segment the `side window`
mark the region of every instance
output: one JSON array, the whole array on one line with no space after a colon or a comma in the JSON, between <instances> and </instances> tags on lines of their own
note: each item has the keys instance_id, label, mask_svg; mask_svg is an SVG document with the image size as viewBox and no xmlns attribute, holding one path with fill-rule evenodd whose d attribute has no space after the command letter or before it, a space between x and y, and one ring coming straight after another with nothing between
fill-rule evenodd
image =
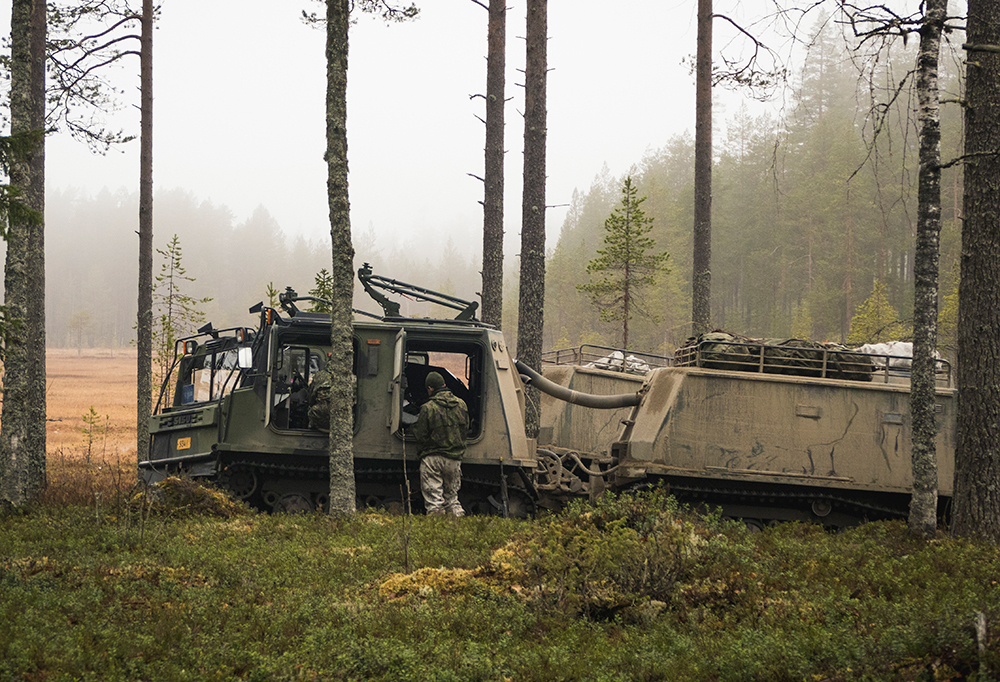
<instances>
[{"instance_id":1,"label":"side window","mask_svg":"<svg viewBox=\"0 0 1000 682\"><path fill-rule=\"evenodd\" d=\"M325 366L326 353L323 348L310 346L288 345L282 347L276 360L275 377L273 385L272 424L280 429L308 429L308 388L318 372Z\"/></svg>"},{"instance_id":2,"label":"side window","mask_svg":"<svg viewBox=\"0 0 1000 682\"><path fill-rule=\"evenodd\" d=\"M324 399L325 394L322 386L327 377L321 377L317 384L317 376L326 366L330 346L308 345L286 345L281 347L275 366L272 397L271 422L276 428L320 432L310 424L309 412L310 400ZM355 401L354 416L357 420L357 405ZM355 340L355 352L358 344Z\"/></svg>"},{"instance_id":3,"label":"side window","mask_svg":"<svg viewBox=\"0 0 1000 682\"><path fill-rule=\"evenodd\" d=\"M475 438L480 434L482 427L483 384L482 379L484 350L478 343L449 341L445 342L416 339L410 338L407 343L406 353L403 412L403 426L415 422L421 405L429 399L424 383L429 372L437 372L443 377L447 388L457 397L465 401L469 411L470 421L469 438Z\"/></svg>"}]
</instances>

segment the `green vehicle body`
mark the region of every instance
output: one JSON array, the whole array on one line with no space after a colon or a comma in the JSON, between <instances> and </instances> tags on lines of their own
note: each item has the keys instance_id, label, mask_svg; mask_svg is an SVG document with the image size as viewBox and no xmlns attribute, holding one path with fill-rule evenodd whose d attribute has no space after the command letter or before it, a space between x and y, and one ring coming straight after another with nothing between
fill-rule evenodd
<instances>
[{"instance_id":1,"label":"green vehicle body","mask_svg":"<svg viewBox=\"0 0 1000 682\"><path fill-rule=\"evenodd\" d=\"M178 360L160 398L165 402L150 419L151 455L139 468L148 483L176 473L213 480L239 498L268 511L302 511L325 508L329 494L328 433L308 426L307 385L325 363L330 349L330 315L257 306L260 322L257 328L212 329L178 341ZM354 330L354 371L356 382L353 441L358 507L421 508L417 450L406 430L426 396L422 378L430 371L441 372L452 391L468 403L471 422L463 468L462 502L470 512L526 515L534 506L533 474L536 458L534 444L524 437L524 389L501 332L474 320L355 317Z\"/></svg>"}]
</instances>

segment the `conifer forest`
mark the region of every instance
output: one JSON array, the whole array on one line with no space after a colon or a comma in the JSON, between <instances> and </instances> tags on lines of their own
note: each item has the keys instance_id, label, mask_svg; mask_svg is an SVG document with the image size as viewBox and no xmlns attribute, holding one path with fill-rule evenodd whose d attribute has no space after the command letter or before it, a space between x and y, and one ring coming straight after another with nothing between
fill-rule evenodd
<instances>
[{"instance_id":1,"label":"conifer forest","mask_svg":"<svg viewBox=\"0 0 1000 682\"><path fill-rule=\"evenodd\" d=\"M875 291L885 298L904 330L912 315L917 156L915 97L908 88L895 91L916 53L914 44L875 71L861 74L839 33L818 31L783 95L766 107L728 103L715 107L715 160L713 169L712 320L716 327L751 337L792 337L844 343L851 335L851 321ZM588 281L587 267L604 245L605 223L620 202L623 182L630 175L651 226L652 251L669 254L669 267L637 302L644 312L630 321L628 347L645 352L669 353L689 336L694 143L691 131L681 131L662 141L651 140L648 152L618 176L606 168L594 168L592 185L575 190L562 225L549 225L546 272L545 350L585 344L622 346L622 323L605 320L580 286ZM57 188L47 196L47 329L49 346L127 347L134 337L136 273L133 233L139 193L120 189L89 195ZM201 309L217 327L252 323L246 308L289 285L306 294L329 259L328 244L288 238L263 203L251 217L238 223L229 208L198 197L197 190L177 189L156 194L155 232L158 250L177 234L192 297L213 299ZM368 261L375 272L471 300L479 300L481 224L469 224L467 237L426 246L417 234L381 244L371 227L354 229L356 268ZM940 349L948 355L954 343L954 323L948 312L956 297L962 173L959 165L945 168L942 181L941 302ZM503 329L513 344L517 321L517 257L509 253L505 261ZM961 154L961 112L956 104L942 107L942 161ZM958 90L958 56L946 49L942 59L942 98ZM435 315L435 311L414 302L404 315ZM362 292L355 300L356 308L375 309Z\"/></svg>"}]
</instances>

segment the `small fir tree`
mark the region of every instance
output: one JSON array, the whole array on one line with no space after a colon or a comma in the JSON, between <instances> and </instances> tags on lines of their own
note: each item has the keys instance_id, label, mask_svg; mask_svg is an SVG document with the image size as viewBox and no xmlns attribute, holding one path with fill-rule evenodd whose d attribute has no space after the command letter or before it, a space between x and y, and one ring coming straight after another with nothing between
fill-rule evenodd
<instances>
[{"instance_id":1,"label":"small fir tree","mask_svg":"<svg viewBox=\"0 0 1000 682\"><path fill-rule=\"evenodd\" d=\"M793 338L802 339L808 339L812 338L812 318L811 313L807 304L804 303L796 307L793 314L791 330L791 334Z\"/></svg>"},{"instance_id":2,"label":"small fir tree","mask_svg":"<svg viewBox=\"0 0 1000 682\"><path fill-rule=\"evenodd\" d=\"M643 290L656 284L658 274L670 272L666 265L670 255L666 252L655 254L649 252L655 248L655 241L648 236L654 219L646 217L641 207L646 197L638 198L631 176L627 176L621 190L621 205L615 208L605 222L605 248L598 250L598 257L588 262L587 271L591 276L600 275L598 279L577 286L578 290L589 294L592 304L598 308L601 320L622 323L622 344L625 349L629 347L629 320L636 314L656 321L657 317L642 307L641 294Z\"/></svg>"},{"instance_id":3,"label":"small fir tree","mask_svg":"<svg viewBox=\"0 0 1000 682\"><path fill-rule=\"evenodd\" d=\"M909 338L912 334L912 330L900 321L897 311L891 306L885 293L886 287L880 280L876 280L871 295L860 307L852 319L847 344L853 346L871 343L878 343Z\"/></svg>"},{"instance_id":4,"label":"small fir tree","mask_svg":"<svg viewBox=\"0 0 1000 682\"><path fill-rule=\"evenodd\" d=\"M156 249L162 260L159 274L156 278L153 294L154 321L152 334L155 371L153 390L157 391L165 376L173 359L174 347L177 339L193 333L206 317L199 307L213 298L194 298L182 292L184 284L194 282L195 278L187 276L182 264L182 249L176 233L165 249Z\"/></svg>"},{"instance_id":5,"label":"small fir tree","mask_svg":"<svg viewBox=\"0 0 1000 682\"><path fill-rule=\"evenodd\" d=\"M332 301L334 294L334 287L333 276L324 268L314 276L314 288L309 290L309 295L313 297L322 299L325 301ZM317 301L312 301L309 311L317 313L330 313L332 308L328 305Z\"/></svg>"},{"instance_id":6,"label":"small fir tree","mask_svg":"<svg viewBox=\"0 0 1000 682\"><path fill-rule=\"evenodd\" d=\"M280 292L274 287L273 281L268 283L265 293L268 301L268 306L272 308L277 308L279 301L279 296Z\"/></svg>"}]
</instances>

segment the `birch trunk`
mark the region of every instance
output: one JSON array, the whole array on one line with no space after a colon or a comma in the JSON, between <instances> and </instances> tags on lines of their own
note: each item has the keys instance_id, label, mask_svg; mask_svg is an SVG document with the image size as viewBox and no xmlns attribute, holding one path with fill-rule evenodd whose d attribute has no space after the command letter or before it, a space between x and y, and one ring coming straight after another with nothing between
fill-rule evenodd
<instances>
[{"instance_id":1,"label":"birch trunk","mask_svg":"<svg viewBox=\"0 0 1000 682\"><path fill-rule=\"evenodd\" d=\"M938 68L941 35L947 11L947 0L927 0L917 63L918 120L920 137L917 227L915 261L914 333L910 404L912 431L912 453L913 487L909 515L910 531L926 538L932 538L936 532L938 483L936 455L937 426L935 417L936 391L934 353L937 343L939 244L941 223L940 180L940 130Z\"/></svg>"}]
</instances>

